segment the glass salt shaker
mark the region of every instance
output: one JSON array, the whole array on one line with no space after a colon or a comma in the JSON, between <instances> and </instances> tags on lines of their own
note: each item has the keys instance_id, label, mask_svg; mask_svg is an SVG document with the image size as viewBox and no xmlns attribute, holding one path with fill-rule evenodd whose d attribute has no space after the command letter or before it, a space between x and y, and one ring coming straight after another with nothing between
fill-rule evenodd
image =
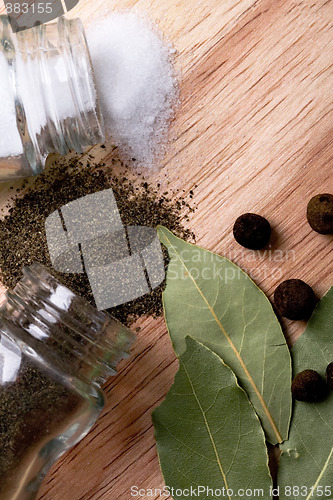
<instances>
[{"instance_id":1,"label":"glass salt shaker","mask_svg":"<svg viewBox=\"0 0 333 500\"><path fill-rule=\"evenodd\" d=\"M56 22L40 25L17 33L13 33L7 16L0 16L0 98L2 109L2 116L0 126L0 182L36 175L43 171L48 154L55 152L65 156L72 149L81 154L86 146L104 142L104 128L103 119L99 107L93 71L83 26L79 19L69 20L62 16Z\"/></svg>"},{"instance_id":2,"label":"glass salt shaker","mask_svg":"<svg viewBox=\"0 0 333 500\"><path fill-rule=\"evenodd\" d=\"M104 312L99 312L84 300L62 285L39 264L33 264L30 268L23 268L23 277L13 290L8 292L6 300L0 309L1 328L0 333L0 498L7 500L31 500L35 498L41 482L51 465L67 450L82 439L92 427L103 408L104 400L101 386L109 376L115 374L117 362L127 356L135 335Z\"/></svg>"}]
</instances>

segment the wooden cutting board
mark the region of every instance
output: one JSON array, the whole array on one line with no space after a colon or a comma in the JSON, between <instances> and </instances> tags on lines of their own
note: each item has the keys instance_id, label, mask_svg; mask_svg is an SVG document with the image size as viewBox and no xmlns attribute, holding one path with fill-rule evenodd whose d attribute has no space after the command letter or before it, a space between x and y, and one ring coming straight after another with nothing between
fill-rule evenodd
<instances>
[{"instance_id":1,"label":"wooden cutting board","mask_svg":"<svg viewBox=\"0 0 333 500\"><path fill-rule=\"evenodd\" d=\"M99 16L106 7L120 10L131 8L150 16L176 48L176 67L180 74L182 103L172 127L171 140L162 171L150 174L149 182L170 182L171 187L189 192L196 185L194 200L197 209L187 226L195 230L198 244L231 258L253 277L271 299L276 284L287 278L300 277L312 286L319 297L332 285L332 237L318 235L310 229L305 216L307 202L314 194L333 191L332 160L333 153L332 126L333 41L332 36L333 5L330 0L303 1L299 0L122 0L80 0L79 5L70 13L86 22L94 15ZM94 428L85 439L56 464L45 480L39 498L45 500L131 499L131 485L146 489L164 487L155 447L151 416L152 409L162 401L173 380L177 365L163 321L149 318L138 323L141 327L131 360L124 363L121 372L105 386L108 401L105 411ZM255 260L235 242L232 235L232 226L238 215L249 211L259 213L268 218L275 231L271 249ZM283 326L289 339L294 340L304 329L304 323L285 322ZM9 196L8 185L0 186L0 200L2 205Z\"/></svg>"}]
</instances>

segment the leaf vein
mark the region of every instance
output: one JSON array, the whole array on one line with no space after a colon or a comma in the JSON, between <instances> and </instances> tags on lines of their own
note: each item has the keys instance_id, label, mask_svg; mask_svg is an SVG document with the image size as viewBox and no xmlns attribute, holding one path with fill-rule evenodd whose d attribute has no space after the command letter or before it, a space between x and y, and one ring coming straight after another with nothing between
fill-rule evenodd
<instances>
[{"instance_id":1,"label":"leaf vein","mask_svg":"<svg viewBox=\"0 0 333 500\"><path fill-rule=\"evenodd\" d=\"M193 385L185 364L183 364L183 366L189 382L193 391L193 394L196 400L200 410L202 413L206 428L212 445L221 474L223 478L223 480L227 490L229 489L228 486L227 479L220 460L213 437L211 433L210 427L208 423L207 419ZM231 500L230 496L228 494L229 500Z\"/></svg>"}]
</instances>

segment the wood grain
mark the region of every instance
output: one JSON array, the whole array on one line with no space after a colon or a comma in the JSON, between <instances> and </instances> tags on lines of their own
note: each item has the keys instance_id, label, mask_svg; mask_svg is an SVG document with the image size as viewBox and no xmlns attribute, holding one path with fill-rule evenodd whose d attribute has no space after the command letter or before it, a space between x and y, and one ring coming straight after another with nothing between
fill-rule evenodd
<instances>
[{"instance_id":1,"label":"wood grain","mask_svg":"<svg viewBox=\"0 0 333 500\"><path fill-rule=\"evenodd\" d=\"M332 137L332 27L333 9L331 0L300 1L296 0L238 0L180 1L117 0L113 1L81 0L70 16L78 15L85 21L101 14L106 7L120 10L130 8L149 15L172 42L177 50L176 67L181 75L181 104L173 124L167 156L160 171L149 174L149 180L188 191L196 186L194 200L198 208L187 225L195 231L198 244L229 257L246 270L271 298L275 288L282 279L297 277L308 281L320 298L332 283L332 237L319 235L310 230L305 217L306 205L311 196L320 192L333 192L332 167L333 146ZM139 322L141 327L131 360L123 364L119 374L105 385L108 401L105 411L94 428L85 439L56 464L48 475L40 492L40 500L130 499L130 485L146 488L163 488L163 482L157 458L151 421L151 410L162 401L173 380L177 365L163 321L149 318ZM232 228L235 217L248 211L260 213L269 219L275 230L270 249L255 254L241 249L233 239ZM291 343L301 332L305 324L286 322L282 324ZM8 186L0 188L1 204L8 198Z\"/></svg>"}]
</instances>

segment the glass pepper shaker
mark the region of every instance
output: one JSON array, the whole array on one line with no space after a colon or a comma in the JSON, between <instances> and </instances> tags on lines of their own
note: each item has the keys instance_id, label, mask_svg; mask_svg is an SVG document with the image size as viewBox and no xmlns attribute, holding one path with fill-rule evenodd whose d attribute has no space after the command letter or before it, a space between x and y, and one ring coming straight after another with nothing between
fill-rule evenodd
<instances>
[{"instance_id":1,"label":"glass pepper shaker","mask_svg":"<svg viewBox=\"0 0 333 500\"><path fill-rule=\"evenodd\" d=\"M79 19L69 20L62 16L56 22L40 25L17 33L13 33L7 16L0 16L0 99L3 106L0 127L0 182L39 174L43 170L48 154L54 152L64 155L71 149L81 154L86 146L93 145L104 141L104 128L103 119L99 107L93 71L83 26Z\"/></svg>"},{"instance_id":2,"label":"glass pepper shaker","mask_svg":"<svg viewBox=\"0 0 333 500\"><path fill-rule=\"evenodd\" d=\"M104 402L101 386L109 376L115 374L117 362L127 356L135 335L105 312L99 312L84 300L62 285L38 263L23 269L23 277L13 291L7 292L7 297L0 310L0 498L7 500L30 500L34 499L44 476L53 463L67 450L82 439L89 431L101 412Z\"/></svg>"}]
</instances>

